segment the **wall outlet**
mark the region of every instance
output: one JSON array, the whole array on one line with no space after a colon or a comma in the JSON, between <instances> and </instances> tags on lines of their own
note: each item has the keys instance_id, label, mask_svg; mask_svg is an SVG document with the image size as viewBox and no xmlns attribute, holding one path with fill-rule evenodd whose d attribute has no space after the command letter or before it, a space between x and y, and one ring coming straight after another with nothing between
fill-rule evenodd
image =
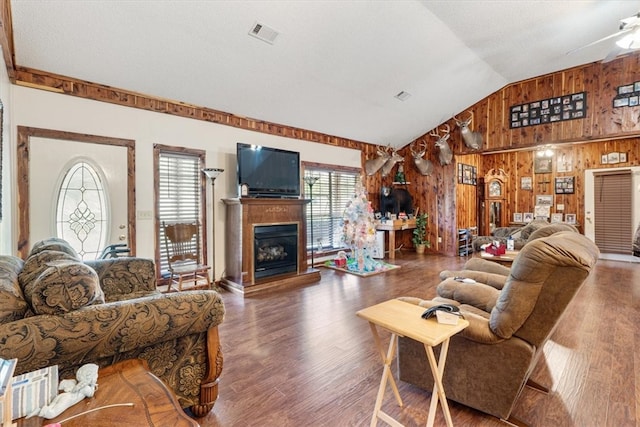
<instances>
[{"instance_id":1,"label":"wall outlet","mask_svg":"<svg viewBox=\"0 0 640 427\"><path fill-rule=\"evenodd\" d=\"M440 235L438 238L438 243L442 243L442 238Z\"/></svg>"},{"instance_id":2,"label":"wall outlet","mask_svg":"<svg viewBox=\"0 0 640 427\"><path fill-rule=\"evenodd\" d=\"M557 204L556 206L556 210L559 211L564 211L564 204Z\"/></svg>"}]
</instances>

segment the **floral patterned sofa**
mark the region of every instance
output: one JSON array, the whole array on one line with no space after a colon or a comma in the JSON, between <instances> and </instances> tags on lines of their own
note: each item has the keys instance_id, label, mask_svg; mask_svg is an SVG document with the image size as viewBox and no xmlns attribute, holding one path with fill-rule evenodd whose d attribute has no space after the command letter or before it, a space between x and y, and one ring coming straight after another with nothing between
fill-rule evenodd
<instances>
[{"instance_id":1,"label":"floral patterned sofa","mask_svg":"<svg viewBox=\"0 0 640 427\"><path fill-rule=\"evenodd\" d=\"M102 367L126 359L144 359L153 373L164 381L174 392L183 408L189 408L196 417L204 416L212 409L218 394L218 379L222 369L222 358L217 327L224 319L224 306L219 294L211 290L190 291L165 295L156 290L154 261L134 257L82 262L77 254L63 239L51 238L35 244L26 260L6 255L0 256L0 358L18 358L16 375L57 364L61 378L73 378L77 369L83 364L94 363Z\"/></svg>"}]
</instances>

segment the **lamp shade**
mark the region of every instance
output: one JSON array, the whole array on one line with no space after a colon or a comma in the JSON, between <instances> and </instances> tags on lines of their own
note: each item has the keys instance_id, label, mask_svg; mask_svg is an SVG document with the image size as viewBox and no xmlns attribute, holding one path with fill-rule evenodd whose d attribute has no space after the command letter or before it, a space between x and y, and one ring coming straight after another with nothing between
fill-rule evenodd
<instances>
[{"instance_id":1,"label":"lamp shade","mask_svg":"<svg viewBox=\"0 0 640 427\"><path fill-rule=\"evenodd\" d=\"M218 168L206 168L202 169L202 171L207 177L213 180L215 180L223 171L224 173L224 169Z\"/></svg>"}]
</instances>

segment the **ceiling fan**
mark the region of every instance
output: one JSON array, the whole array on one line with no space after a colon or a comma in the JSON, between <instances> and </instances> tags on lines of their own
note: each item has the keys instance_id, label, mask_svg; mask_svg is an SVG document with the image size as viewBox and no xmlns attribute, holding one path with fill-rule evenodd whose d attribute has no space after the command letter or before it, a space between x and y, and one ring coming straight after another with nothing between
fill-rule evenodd
<instances>
[{"instance_id":1,"label":"ceiling fan","mask_svg":"<svg viewBox=\"0 0 640 427\"><path fill-rule=\"evenodd\" d=\"M581 50L600 43L617 37L614 48L609 52L602 62L605 63L610 61L625 51L631 50L640 49L640 11L638 13L627 18L620 20L619 31L583 46L568 52L567 54L571 54Z\"/></svg>"}]
</instances>

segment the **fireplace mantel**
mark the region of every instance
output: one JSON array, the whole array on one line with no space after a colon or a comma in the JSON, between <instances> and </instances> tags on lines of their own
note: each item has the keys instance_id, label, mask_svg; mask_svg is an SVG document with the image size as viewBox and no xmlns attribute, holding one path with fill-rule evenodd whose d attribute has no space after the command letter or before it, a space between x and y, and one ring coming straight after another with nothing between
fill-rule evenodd
<instances>
[{"instance_id":1,"label":"fireplace mantel","mask_svg":"<svg viewBox=\"0 0 640 427\"><path fill-rule=\"evenodd\" d=\"M308 267L306 249L306 205L311 201L307 199L253 198L244 198L222 199L226 206L225 259L225 272L222 278L221 284L225 289L245 295L273 288L297 286L315 282L321 279L319 270ZM296 271L257 279L255 275L254 242L254 230L255 226L276 225L296 223L298 231L298 250Z\"/></svg>"}]
</instances>

